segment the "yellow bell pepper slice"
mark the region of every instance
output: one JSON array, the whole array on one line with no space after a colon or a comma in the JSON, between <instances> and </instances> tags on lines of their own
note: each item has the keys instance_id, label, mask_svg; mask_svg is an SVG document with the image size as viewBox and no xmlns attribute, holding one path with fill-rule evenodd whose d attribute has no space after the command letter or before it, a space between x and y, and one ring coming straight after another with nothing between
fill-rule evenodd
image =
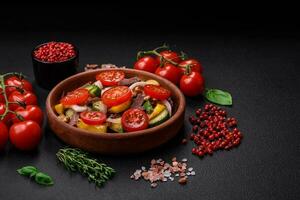
<instances>
[{"instance_id":1,"label":"yellow bell pepper slice","mask_svg":"<svg viewBox=\"0 0 300 200\"><path fill-rule=\"evenodd\" d=\"M77 123L77 127L85 130L97 133L106 133L107 131L107 124L105 123L101 125L89 125L85 123L81 120L79 119Z\"/></svg>"},{"instance_id":2,"label":"yellow bell pepper slice","mask_svg":"<svg viewBox=\"0 0 300 200\"><path fill-rule=\"evenodd\" d=\"M129 100L125 102L118 105L114 106L109 109L109 112L114 113L118 113L122 112L130 107L131 103L131 100Z\"/></svg>"},{"instance_id":3,"label":"yellow bell pepper slice","mask_svg":"<svg viewBox=\"0 0 300 200\"><path fill-rule=\"evenodd\" d=\"M64 114L64 106L62 104L58 104L54 106L55 110L57 113L57 114L62 115L60 114Z\"/></svg>"},{"instance_id":4,"label":"yellow bell pepper slice","mask_svg":"<svg viewBox=\"0 0 300 200\"><path fill-rule=\"evenodd\" d=\"M153 111L149 116L149 120L153 119L154 118L159 115L162 111L166 109L165 105L161 103L157 103L157 105L155 107Z\"/></svg>"},{"instance_id":5,"label":"yellow bell pepper slice","mask_svg":"<svg viewBox=\"0 0 300 200\"><path fill-rule=\"evenodd\" d=\"M146 81L147 84L159 86L160 85L158 81L151 79Z\"/></svg>"}]
</instances>

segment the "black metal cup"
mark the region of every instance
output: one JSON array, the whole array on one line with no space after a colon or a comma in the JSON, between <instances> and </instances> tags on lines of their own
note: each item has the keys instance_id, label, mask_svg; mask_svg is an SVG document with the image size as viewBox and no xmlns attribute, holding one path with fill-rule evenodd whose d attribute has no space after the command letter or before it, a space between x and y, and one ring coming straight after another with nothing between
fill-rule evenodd
<instances>
[{"instance_id":1,"label":"black metal cup","mask_svg":"<svg viewBox=\"0 0 300 200\"><path fill-rule=\"evenodd\" d=\"M34 55L34 51L47 43L44 43L39 45L33 49L31 54L33 66L34 76L36 81L39 86L45 89L50 90L57 84L68 77L77 73L79 65L79 50L72 44L74 46L75 52L75 56L65 61L59 62L45 62L37 59Z\"/></svg>"}]
</instances>

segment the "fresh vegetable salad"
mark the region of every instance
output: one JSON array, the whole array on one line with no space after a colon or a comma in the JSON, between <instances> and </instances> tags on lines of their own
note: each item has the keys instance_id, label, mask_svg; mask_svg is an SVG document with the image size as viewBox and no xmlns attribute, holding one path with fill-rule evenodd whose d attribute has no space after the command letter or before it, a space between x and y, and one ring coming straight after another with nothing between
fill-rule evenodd
<instances>
[{"instance_id":1,"label":"fresh vegetable salad","mask_svg":"<svg viewBox=\"0 0 300 200\"><path fill-rule=\"evenodd\" d=\"M59 119L75 127L93 132L101 133L114 132L119 133L136 131L145 129L156 126L164 122L172 116L172 112L173 102L171 98L171 92L167 89L163 87L155 80L142 80L137 77L126 78L124 72L120 70L109 70L97 73L95 82L89 82L81 87L69 92L61 98L59 103L54 107Z\"/></svg>"}]
</instances>

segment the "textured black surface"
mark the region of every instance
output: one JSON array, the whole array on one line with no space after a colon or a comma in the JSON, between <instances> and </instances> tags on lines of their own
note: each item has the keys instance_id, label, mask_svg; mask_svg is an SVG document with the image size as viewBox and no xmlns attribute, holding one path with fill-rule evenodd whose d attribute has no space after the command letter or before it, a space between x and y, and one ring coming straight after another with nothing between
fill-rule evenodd
<instances>
[{"instance_id":1,"label":"textured black surface","mask_svg":"<svg viewBox=\"0 0 300 200\"><path fill-rule=\"evenodd\" d=\"M226 109L230 115L238 119L240 129L245 136L240 146L228 152L218 152L201 160L190 153L194 144L181 145L178 138L189 133L190 127L187 119L194 109L202 106L205 102L200 98L187 98L187 105L185 126L179 137L163 147L141 155L114 157L97 155L97 157L116 169L117 173L113 180L108 182L104 188L99 189L88 183L87 179L77 174L70 174L56 161L55 153L64 145L45 125L43 140L37 151L28 153L20 152L9 146L4 153L0 153L0 199L52 199L92 199L226 199L230 200L251 199L300 199L299 184L299 129L299 66L300 42L298 33L287 33L275 34L271 32L267 33L219 34L184 33L178 34L167 33L145 34L137 34L114 31L109 33L97 32L47 32L23 32L1 33L0 42L0 72L21 71L33 80L32 64L30 58L30 52L32 48L40 43L52 40L71 41L80 48L80 61L81 67L86 63L112 63L131 66L133 62L137 51L143 49L151 49L163 43L167 42L195 57L201 59L204 66L204 73L208 87L225 89L231 92L234 102L234 106ZM190 165L196 170L196 176L190 178L187 186L182 186L175 182L160 183L156 189L151 189L149 184L143 181L135 182L128 178L134 171L142 165L147 166L152 158L161 158L169 160L174 156L181 158L188 158ZM54 178L56 184L52 187L42 187L18 175L15 170L24 165L34 165L46 172ZM48 92L34 84L34 88L39 97L40 105L44 108L44 103Z\"/></svg>"}]
</instances>

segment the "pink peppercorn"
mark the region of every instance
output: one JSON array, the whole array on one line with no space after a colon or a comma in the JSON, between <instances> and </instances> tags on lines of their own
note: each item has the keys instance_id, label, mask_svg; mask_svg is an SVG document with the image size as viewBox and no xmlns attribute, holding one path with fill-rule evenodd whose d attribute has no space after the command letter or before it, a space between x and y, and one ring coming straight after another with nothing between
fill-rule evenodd
<instances>
[{"instance_id":1,"label":"pink peppercorn","mask_svg":"<svg viewBox=\"0 0 300 200\"><path fill-rule=\"evenodd\" d=\"M34 57L39 60L45 62L52 62L50 63L58 62L62 62L68 60L76 55L76 52L74 46L71 44L63 42L49 42L45 44L44 44L34 51Z\"/></svg>"}]
</instances>

